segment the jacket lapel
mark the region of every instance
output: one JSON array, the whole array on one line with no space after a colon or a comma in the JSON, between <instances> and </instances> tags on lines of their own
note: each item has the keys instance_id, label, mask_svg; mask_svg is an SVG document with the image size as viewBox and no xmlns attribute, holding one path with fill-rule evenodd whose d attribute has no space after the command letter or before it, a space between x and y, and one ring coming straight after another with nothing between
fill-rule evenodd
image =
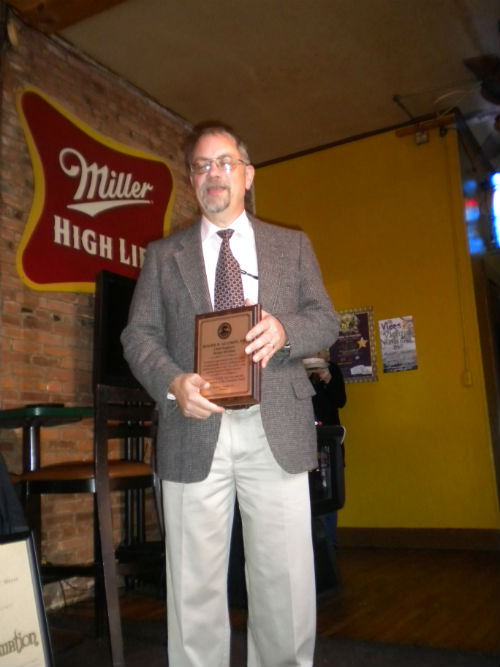
<instances>
[{"instance_id":1,"label":"jacket lapel","mask_svg":"<svg viewBox=\"0 0 500 667\"><path fill-rule=\"evenodd\" d=\"M281 277L285 268L284 250L276 239L276 235L271 232L271 227L250 216L253 225L257 254L259 277L259 301L267 312L273 312L276 308Z\"/></svg>"},{"instance_id":2,"label":"jacket lapel","mask_svg":"<svg viewBox=\"0 0 500 667\"><path fill-rule=\"evenodd\" d=\"M259 301L267 312L273 312L276 308L281 277L286 269L286 261L284 255L284 250L270 227L252 216L249 216L254 229L259 275ZM190 295L195 312L202 313L213 311L208 287L201 244L200 221L188 228L179 245L179 249L175 253L177 264L184 284Z\"/></svg>"},{"instance_id":3,"label":"jacket lapel","mask_svg":"<svg viewBox=\"0 0 500 667\"><path fill-rule=\"evenodd\" d=\"M200 224L199 222L186 230L186 234L183 237L179 249L175 252L175 256L181 276L185 286L189 293L193 304L193 308L196 313L203 313L212 311L212 307L207 282L203 255L201 243Z\"/></svg>"}]
</instances>

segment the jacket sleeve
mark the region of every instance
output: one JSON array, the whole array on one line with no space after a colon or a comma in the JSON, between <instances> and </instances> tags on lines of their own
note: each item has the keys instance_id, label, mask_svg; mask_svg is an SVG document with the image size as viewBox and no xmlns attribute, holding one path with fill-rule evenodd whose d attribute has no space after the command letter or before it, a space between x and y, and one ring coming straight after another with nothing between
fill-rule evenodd
<instances>
[{"instance_id":1,"label":"jacket sleeve","mask_svg":"<svg viewBox=\"0 0 500 667\"><path fill-rule=\"evenodd\" d=\"M313 354L322 349L328 348L337 340L339 329L339 317L324 286L319 265L310 241L304 233L299 232L299 252L296 266L291 267L298 277L299 282L296 308L287 312L274 313L283 326L290 345L290 358L304 358Z\"/></svg>"},{"instance_id":2,"label":"jacket sleeve","mask_svg":"<svg viewBox=\"0 0 500 667\"><path fill-rule=\"evenodd\" d=\"M169 386L175 377L185 371L172 357L168 348L165 307L161 291L160 258L154 243L148 247L144 264L137 282L130 308L128 323L121 335L121 339L125 358L135 376L160 407L165 405Z\"/></svg>"}]
</instances>

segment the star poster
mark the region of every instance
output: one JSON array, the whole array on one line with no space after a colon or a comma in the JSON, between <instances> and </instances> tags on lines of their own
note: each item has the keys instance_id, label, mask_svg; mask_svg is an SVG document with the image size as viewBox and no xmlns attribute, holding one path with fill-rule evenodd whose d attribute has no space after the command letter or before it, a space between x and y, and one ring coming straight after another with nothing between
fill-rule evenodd
<instances>
[{"instance_id":1,"label":"star poster","mask_svg":"<svg viewBox=\"0 0 500 667\"><path fill-rule=\"evenodd\" d=\"M377 371L374 338L373 319L373 311L372 306L360 309L340 311L340 328L339 337L335 343L330 349L330 359L336 363L341 369L345 382L362 382L377 381Z\"/></svg>"}]
</instances>

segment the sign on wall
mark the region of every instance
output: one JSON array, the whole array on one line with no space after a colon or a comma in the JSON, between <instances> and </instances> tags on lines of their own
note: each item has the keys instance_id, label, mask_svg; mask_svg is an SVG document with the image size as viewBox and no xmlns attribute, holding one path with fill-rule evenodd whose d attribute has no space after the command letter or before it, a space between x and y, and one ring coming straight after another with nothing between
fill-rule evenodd
<instances>
[{"instance_id":1,"label":"sign on wall","mask_svg":"<svg viewBox=\"0 0 500 667\"><path fill-rule=\"evenodd\" d=\"M87 126L34 88L24 88L17 96L17 106L30 152L34 173L34 195L31 211L18 249L16 261L18 272L23 282L33 289L94 292L96 275L103 269L134 278L138 276L147 244L167 234L174 193L174 180L168 164L160 158L118 143Z\"/></svg>"},{"instance_id":2,"label":"sign on wall","mask_svg":"<svg viewBox=\"0 0 500 667\"><path fill-rule=\"evenodd\" d=\"M383 372L388 373L401 371L416 370L418 367L417 360L416 343L413 320L413 316L403 316L378 321L383 367Z\"/></svg>"},{"instance_id":3,"label":"sign on wall","mask_svg":"<svg viewBox=\"0 0 500 667\"><path fill-rule=\"evenodd\" d=\"M340 319L340 327L338 339L330 349L330 357L341 369L345 382L369 382L378 380L376 360L373 318L373 307L339 311Z\"/></svg>"}]
</instances>

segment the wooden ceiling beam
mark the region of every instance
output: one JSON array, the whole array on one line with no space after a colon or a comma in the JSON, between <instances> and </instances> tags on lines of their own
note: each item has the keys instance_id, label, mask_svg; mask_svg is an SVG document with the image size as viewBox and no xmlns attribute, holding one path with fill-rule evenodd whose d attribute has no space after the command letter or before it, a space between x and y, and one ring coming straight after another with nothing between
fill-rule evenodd
<instances>
[{"instance_id":1,"label":"wooden ceiling beam","mask_svg":"<svg viewBox=\"0 0 500 667\"><path fill-rule=\"evenodd\" d=\"M7 3L18 15L24 22L47 34L53 34L69 26L121 3L126 0L9 0Z\"/></svg>"}]
</instances>

